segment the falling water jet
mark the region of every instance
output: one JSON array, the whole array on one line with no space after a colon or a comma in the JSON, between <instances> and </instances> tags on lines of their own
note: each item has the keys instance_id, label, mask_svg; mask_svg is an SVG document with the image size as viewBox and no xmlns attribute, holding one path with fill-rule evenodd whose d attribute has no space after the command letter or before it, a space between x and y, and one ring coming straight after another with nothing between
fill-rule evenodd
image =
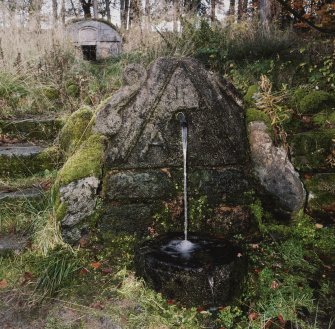
<instances>
[{"instance_id":1,"label":"falling water jet","mask_svg":"<svg viewBox=\"0 0 335 329\"><path fill-rule=\"evenodd\" d=\"M187 241L188 225L188 213L187 192L187 131L187 123L185 115L183 112L180 112L176 115L180 122L182 133L182 137L183 159L183 175L184 179L183 183L184 191L184 240Z\"/></svg>"},{"instance_id":2,"label":"falling water jet","mask_svg":"<svg viewBox=\"0 0 335 329\"><path fill-rule=\"evenodd\" d=\"M136 274L145 279L150 286L164 294L167 298L176 299L186 306L203 305L216 306L225 304L240 293L240 288L246 269L246 258L237 256L244 254L239 246L227 240L223 240L207 235L188 233L187 166L187 141L188 125L184 113L179 112L176 116L180 123L182 134L184 186L184 233L173 232L161 235L152 240L146 241L136 250L135 257Z\"/></svg>"}]
</instances>

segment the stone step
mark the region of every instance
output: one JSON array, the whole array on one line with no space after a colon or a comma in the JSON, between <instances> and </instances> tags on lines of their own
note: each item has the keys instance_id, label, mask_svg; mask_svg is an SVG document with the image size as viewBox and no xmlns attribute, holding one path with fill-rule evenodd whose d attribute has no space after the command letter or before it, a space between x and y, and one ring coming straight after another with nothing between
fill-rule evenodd
<instances>
[{"instance_id":1,"label":"stone step","mask_svg":"<svg viewBox=\"0 0 335 329\"><path fill-rule=\"evenodd\" d=\"M59 150L55 147L51 147L47 148L43 146L35 145L27 143L22 143L18 144L0 145L0 177L16 177L29 176L47 169L50 170L56 168L59 161Z\"/></svg>"},{"instance_id":2,"label":"stone step","mask_svg":"<svg viewBox=\"0 0 335 329\"><path fill-rule=\"evenodd\" d=\"M4 256L9 255L13 253L17 253L21 251L26 248L28 244L28 240L26 237L20 236L13 234L8 234L4 235L0 235L0 256Z\"/></svg>"},{"instance_id":3,"label":"stone step","mask_svg":"<svg viewBox=\"0 0 335 329\"><path fill-rule=\"evenodd\" d=\"M0 120L0 134L5 135L11 138L16 138L21 141L41 140L48 141L54 140L57 136L59 131L63 125L63 120L56 118L32 118L17 120Z\"/></svg>"},{"instance_id":4,"label":"stone step","mask_svg":"<svg viewBox=\"0 0 335 329\"><path fill-rule=\"evenodd\" d=\"M0 191L0 204L1 202L5 202L7 201L12 202L17 200L36 199L43 197L44 193L43 189L39 187L29 187L29 188L13 190L14 191Z\"/></svg>"}]
</instances>

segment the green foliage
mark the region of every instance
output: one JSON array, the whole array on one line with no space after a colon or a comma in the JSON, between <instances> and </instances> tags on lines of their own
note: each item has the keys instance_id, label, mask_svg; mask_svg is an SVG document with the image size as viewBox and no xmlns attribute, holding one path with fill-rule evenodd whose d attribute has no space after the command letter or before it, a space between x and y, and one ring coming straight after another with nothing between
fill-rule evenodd
<instances>
[{"instance_id":1,"label":"green foliage","mask_svg":"<svg viewBox=\"0 0 335 329\"><path fill-rule=\"evenodd\" d=\"M244 97L244 101L247 106L252 106L254 107L256 103L255 94L259 92L259 86L255 84L250 86L249 87L247 91L247 92Z\"/></svg>"},{"instance_id":2,"label":"green foliage","mask_svg":"<svg viewBox=\"0 0 335 329\"><path fill-rule=\"evenodd\" d=\"M327 110L334 109L335 107L335 96L328 92L315 90L309 93L302 99L301 100L299 104L299 109L300 113L307 114L312 114Z\"/></svg>"},{"instance_id":3,"label":"green foliage","mask_svg":"<svg viewBox=\"0 0 335 329\"><path fill-rule=\"evenodd\" d=\"M52 296L58 292L62 287L70 284L74 279L74 275L80 267L80 263L74 252L69 249L56 248L56 249L50 251L44 258L38 259L36 266L39 277L36 286L36 292L41 291L43 297Z\"/></svg>"},{"instance_id":4,"label":"green foliage","mask_svg":"<svg viewBox=\"0 0 335 329\"><path fill-rule=\"evenodd\" d=\"M218 320L225 328L230 329L236 328L236 320L242 317L243 312L237 307L228 306L224 308L222 309L224 310L220 310L218 318Z\"/></svg>"}]
</instances>

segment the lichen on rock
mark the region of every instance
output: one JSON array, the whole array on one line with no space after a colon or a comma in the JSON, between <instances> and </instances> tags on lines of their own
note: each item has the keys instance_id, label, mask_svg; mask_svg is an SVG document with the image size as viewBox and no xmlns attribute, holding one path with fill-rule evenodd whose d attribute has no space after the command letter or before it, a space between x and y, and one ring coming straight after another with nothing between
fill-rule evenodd
<instances>
[{"instance_id":1,"label":"lichen on rock","mask_svg":"<svg viewBox=\"0 0 335 329\"><path fill-rule=\"evenodd\" d=\"M254 171L260 182L267 192L276 198L280 207L286 211L295 212L304 207L306 197L306 193L303 184L288 157L287 151L282 147L275 147L270 136L267 131L267 127L264 122L258 122L251 122L248 127L251 155L254 166Z\"/></svg>"},{"instance_id":2,"label":"lichen on rock","mask_svg":"<svg viewBox=\"0 0 335 329\"><path fill-rule=\"evenodd\" d=\"M87 233L92 225L89 224L91 220L95 218L96 206L98 198L98 189L101 179L105 148L105 137L98 134L93 134L85 141L73 155L69 157L63 167L59 172L53 189L54 209L57 220L61 223L62 229L62 234L65 241L71 244L78 243L84 228Z\"/></svg>"}]
</instances>

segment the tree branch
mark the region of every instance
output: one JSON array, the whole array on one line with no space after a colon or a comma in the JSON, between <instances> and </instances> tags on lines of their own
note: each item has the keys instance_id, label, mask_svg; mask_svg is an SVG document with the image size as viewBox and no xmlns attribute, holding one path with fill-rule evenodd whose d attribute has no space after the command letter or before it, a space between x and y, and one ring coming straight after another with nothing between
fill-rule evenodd
<instances>
[{"instance_id":1,"label":"tree branch","mask_svg":"<svg viewBox=\"0 0 335 329\"><path fill-rule=\"evenodd\" d=\"M287 1L283 0L275 0L278 2L288 11L295 17L304 22L313 28L319 31L320 32L331 34L335 34L335 29L329 29L320 27L314 24L314 23L307 19L301 14L295 10L291 8Z\"/></svg>"}]
</instances>

